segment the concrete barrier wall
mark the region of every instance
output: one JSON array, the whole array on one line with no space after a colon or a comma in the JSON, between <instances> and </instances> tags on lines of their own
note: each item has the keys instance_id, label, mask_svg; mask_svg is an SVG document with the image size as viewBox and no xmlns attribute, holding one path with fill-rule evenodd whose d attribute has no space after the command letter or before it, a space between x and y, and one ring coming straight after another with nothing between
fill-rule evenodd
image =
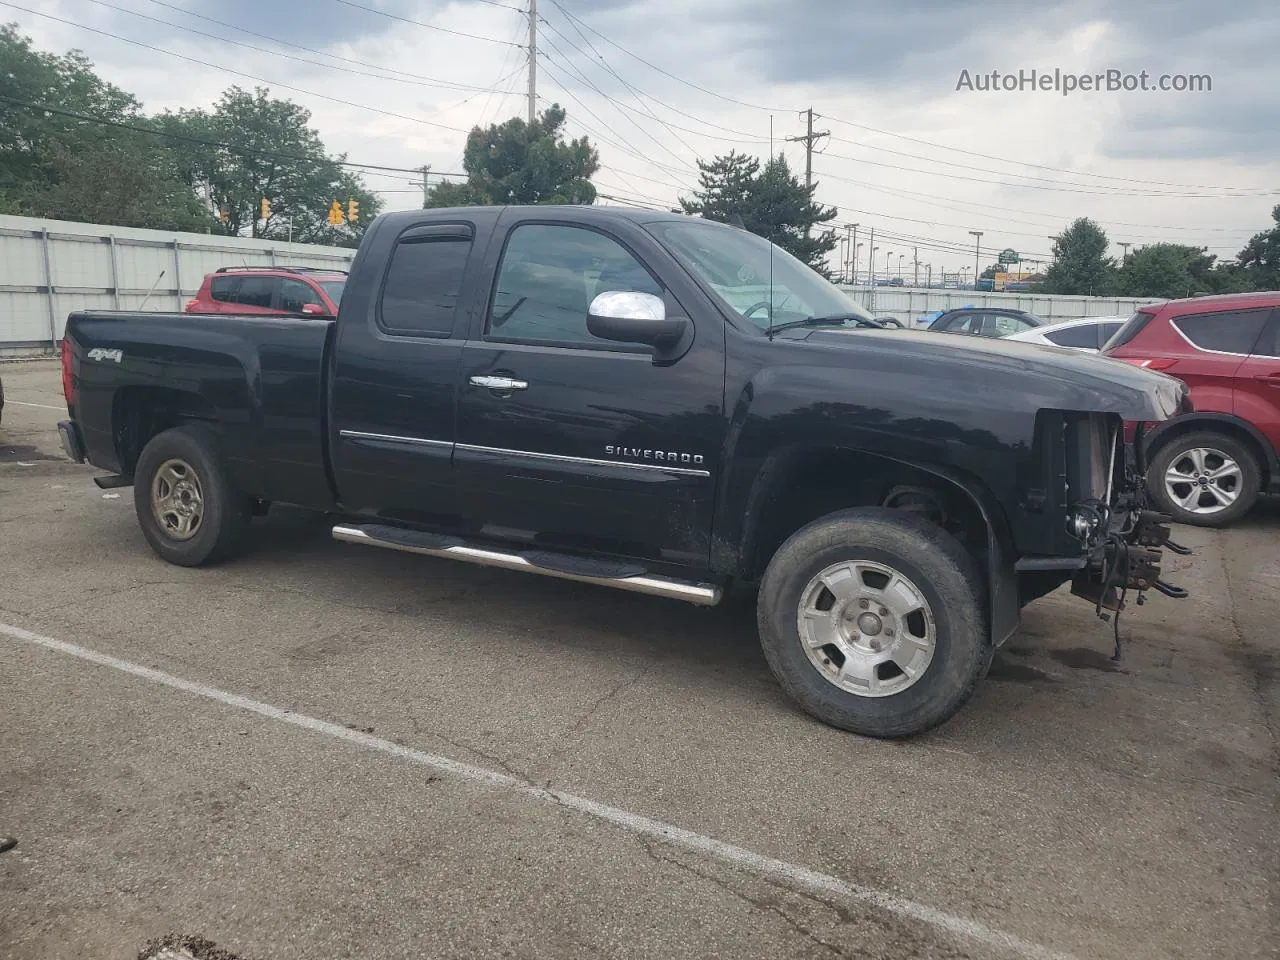
<instances>
[{"instance_id":1,"label":"concrete barrier wall","mask_svg":"<svg viewBox=\"0 0 1280 960\"><path fill-rule=\"evenodd\" d=\"M179 312L198 289L205 275L223 266L308 266L347 269L355 251L351 249L229 237L125 228L0 215L0 354L20 355L50 350L60 340L68 313L84 309L140 309Z\"/></svg>"}]
</instances>

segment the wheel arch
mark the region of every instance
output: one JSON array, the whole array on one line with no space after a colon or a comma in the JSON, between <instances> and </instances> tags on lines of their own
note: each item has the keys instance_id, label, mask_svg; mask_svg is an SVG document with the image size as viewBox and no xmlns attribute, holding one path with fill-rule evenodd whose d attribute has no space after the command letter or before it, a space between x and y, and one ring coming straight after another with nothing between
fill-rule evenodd
<instances>
[{"instance_id":1,"label":"wheel arch","mask_svg":"<svg viewBox=\"0 0 1280 960\"><path fill-rule=\"evenodd\" d=\"M197 393L174 388L148 385L131 385L120 388L114 395L112 407L112 438L120 472L127 476L132 476L142 450L152 438L165 430L193 421L216 424L219 418L217 411L211 402Z\"/></svg>"},{"instance_id":2,"label":"wheel arch","mask_svg":"<svg viewBox=\"0 0 1280 960\"><path fill-rule=\"evenodd\" d=\"M1246 420L1227 412L1206 411L1182 415L1166 422L1146 435L1144 439L1144 458L1148 464L1161 449L1180 436L1204 430L1218 430L1244 443L1256 456L1258 461L1261 487L1265 489L1271 482L1280 479L1280 465L1277 461L1277 452L1268 439L1254 426Z\"/></svg>"},{"instance_id":3,"label":"wheel arch","mask_svg":"<svg viewBox=\"0 0 1280 960\"><path fill-rule=\"evenodd\" d=\"M844 448L793 449L772 455L758 471L747 500L736 577L751 583L759 578L776 550L790 535L808 523L837 510L857 506L894 506L885 498L903 490L923 489L938 495L947 511L944 526L959 527L962 542L978 563L985 576L991 637L998 644L1007 639L1018 625L1020 609L1013 542L1007 519L996 498L976 479L942 465L913 462L863 450Z\"/></svg>"}]
</instances>

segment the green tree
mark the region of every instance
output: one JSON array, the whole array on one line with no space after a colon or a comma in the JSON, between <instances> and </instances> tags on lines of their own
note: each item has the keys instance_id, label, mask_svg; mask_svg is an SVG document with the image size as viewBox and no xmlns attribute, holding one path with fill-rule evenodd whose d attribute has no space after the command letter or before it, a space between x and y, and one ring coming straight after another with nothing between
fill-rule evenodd
<instances>
[{"instance_id":1,"label":"green tree","mask_svg":"<svg viewBox=\"0 0 1280 960\"><path fill-rule=\"evenodd\" d=\"M1252 289L1261 290L1280 290L1280 204L1273 208L1271 215L1274 223L1270 229L1256 234L1250 239L1237 257L1239 272L1243 274Z\"/></svg>"},{"instance_id":2,"label":"green tree","mask_svg":"<svg viewBox=\"0 0 1280 960\"><path fill-rule=\"evenodd\" d=\"M1156 243L1140 247L1129 255L1116 273L1116 290L1122 296L1178 298L1211 291L1213 287L1213 266L1216 258L1203 248L1169 243Z\"/></svg>"},{"instance_id":3,"label":"green tree","mask_svg":"<svg viewBox=\"0 0 1280 960\"><path fill-rule=\"evenodd\" d=\"M715 157L709 162L697 161L699 172L699 187L692 200L680 200L686 214L699 215L710 220L742 226L754 232L761 233L761 222L757 215L756 193L760 177L760 160L731 150L729 154ZM768 231L770 226L763 224L763 230Z\"/></svg>"},{"instance_id":4,"label":"green tree","mask_svg":"<svg viewBox=\"0 0 1280 960\"><path fill-rule=\"evenodd\" d=\"M464 149L463 166L468 176L465 183L439 183L429 193L426 205L430 207L515 204L592 204L596 198L596 190L590 179L599 169L599 154L586 137L567 141L564 131L566 112L558 104L548 107L531 125L519 117L486 128L474 127L469 134Z\"/></svg>"},{"instance_id":5,"label":"green tree","mask_svg":"<svg viewBox=\"0 0 1280 960\"><path fill-rule=\"evenodd\" d=\"M163 139L145 131L149 126L135 97L97 77L88 59L75 50L63 56L40 52L11 25L0 25L0 77L5 77L4 93L18 102L0 101L0 212L115 225L183 230L200 229L205 222L198 201L180 177L175 157ZM112 122L97 123L66 114L75 114ZM65 112L42 111L38 106L49 106Z\"/></svg>"},{"instance_id":6,"label":"green tree","mask_svg":"<svg viewBox=\"0 0 1280 960\"><path fill-rule=\"evenodd\" d=\"M251 92L232 86L209 111L191 110L162 114L155 122L173 136L182 176L204 200L212 229L229 234L346 246L356 246L368 224L380 212L382 201L340 163L346 157L329 158L317 132L309 126L310 111L291 101L272 98L264 87ZM359 204L359 221L332 227L327 220L331 204L336 200L345 212L350 199ZM270 200L270 216L264 220L260 215L262 198Z\"/></svg>"},{"instance_id":7,"label":"green tree","mask_svg":"<svg viewBox=\"0 0 1280 960\"><path fill-rule=\"evenodd\" d=\"M1099 225L1090 219L1082 217L1075 220L1065 231L1054 238L1052 251L1054 259L1046 271L1043 286L1044 293L1078 295L1108 295L1114 286L1115 262L1107 257L1108 239Z\"/></svg>"},{"instance_id":8,"label":"green tree","mask_svg":"<svg viewBox=\"0 0 1280 960\"><path fill-rule=\"evenodd\" d=\"M832 220L837 216L837 208L821 206L813 200L817 185L807 187L791 170L784 156L780 155L761 166L759 159L732 152L708 162L699 161L699 186L691 199L680 200L684 212L720 222L732 223L767 238L823 274L827 274L826 257L838 244L835 232L829 229L817 232L813 229Z\"/></svg>"}]
</instances>

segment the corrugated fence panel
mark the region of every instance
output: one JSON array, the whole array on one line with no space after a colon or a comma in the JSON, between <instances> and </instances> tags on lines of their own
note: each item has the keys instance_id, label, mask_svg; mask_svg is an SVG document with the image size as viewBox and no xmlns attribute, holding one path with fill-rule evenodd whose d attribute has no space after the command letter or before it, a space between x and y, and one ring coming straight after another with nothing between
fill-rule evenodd
<instances>
[{"instance_id":1,"label":"corrugated fence panel","mask_svg":"<svg viewBox=\"0 0 1280 960\"><path fill-rule=\"evenodd\" d=\"M225 266L308 266L347 269L354 250L281 242L103 226L0 215L0 354L49 350L60 336L68 313L81 309L118 309L181 310L207 274ZM1023 293L996 293L961 290L863 286L844 288L873 313L916 322L930 313L961 306L1005 306L1026 310L1052 321L1082 316L1129 315L1138 305L1153 301L1130 298L1061 297ZM46 255L53 273L52 292L46 270Z\"/></svg>"},{"instance_id":2,"label":"corrugated fence panel","mask_svg":"<svg viewBox=\"0 0 1280 960\"><path fill-rule=\"evenodd\" d=\"M934 312L968 306L1009 308L1023 310L1052 321L1058 321L1087 316L1131 315L1141 304L1158 302L1158 298L1095 297L1049 295L1044 294L976 292L971 290L886 287L869 288L864 285L842 287L857 301L877 316L894 316L903 321L918 323Z\"/></svg>"},{"instance_id":3,"label":"corrugated fence panel","mask_svg":"<svg viewBox=\"0 0 1280 960\"><path fill-rule=\"evenodd\" d=\"M174 233L0 215L0 355L50 351L62 332L68 313L85 309L140 309L178 312L199 288L205 275L225 266L310 266L347 270L355 251L349 249L196 234Z\"/></svg>"}]
</instances>

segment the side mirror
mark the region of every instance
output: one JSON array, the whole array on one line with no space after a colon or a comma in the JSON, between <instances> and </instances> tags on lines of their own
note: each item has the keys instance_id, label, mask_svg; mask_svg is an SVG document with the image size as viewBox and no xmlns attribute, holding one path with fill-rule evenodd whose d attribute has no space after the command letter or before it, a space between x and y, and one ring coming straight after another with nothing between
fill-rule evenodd
<instances>
[{"instance_id":1,"label":"side mirror","mask_svg":"<svg viewBox=\"0 0 1280 960\"><path fill-rule=\"evenodd\" d=\"M329 315L324 307L319 304L311 303L303 303L301 310L302 314L308 316L317 316L324 317Z\"/></svg>"},{"instance_id":2,"label":"side mirror","mask_svg":"<svg viewBox=\"0 0 1280 960\"><path fill-rule=\"evenodd\" d=\"M655 295L638 292L607 291L599 294L592 301L588 309L587 326L590 333L602 339L621 342L646 344L660 349L674 346L683 338L691 323L685 317L667 317L663 299Z\"/></svg>"}]
</instances>

